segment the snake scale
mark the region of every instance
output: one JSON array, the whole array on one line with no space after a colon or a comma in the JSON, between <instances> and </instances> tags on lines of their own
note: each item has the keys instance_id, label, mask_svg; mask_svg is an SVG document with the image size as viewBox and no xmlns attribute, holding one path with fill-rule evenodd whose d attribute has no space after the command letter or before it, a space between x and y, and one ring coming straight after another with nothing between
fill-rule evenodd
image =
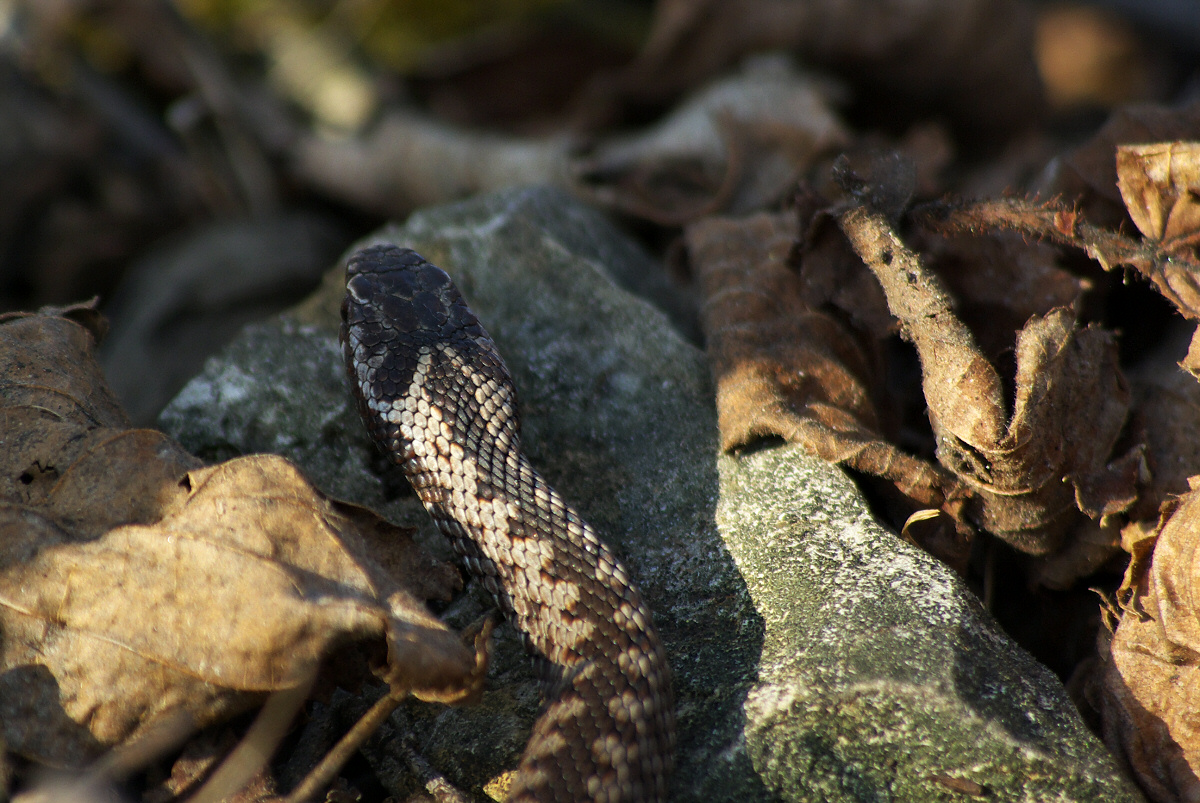
<instances>
[{"instance_id":1,"label":"snake scale","mask_svg":"<svg viewBox=\"0 0 1200 803\"><path fill-rule=\"evenodd\" d=\"M669 669L649 611L623 565L584 520L541 477L522 453L514 383L495 345L448 276L411 250L385 244L361 249L349 258L341 335L346 364L360 413L373 440L404 472L423 503L470 570L492 594L544 671L547 706L535 725L509 794L512 801L662 801L673 762L674 712Z\"/></svg>"}]
</instances>

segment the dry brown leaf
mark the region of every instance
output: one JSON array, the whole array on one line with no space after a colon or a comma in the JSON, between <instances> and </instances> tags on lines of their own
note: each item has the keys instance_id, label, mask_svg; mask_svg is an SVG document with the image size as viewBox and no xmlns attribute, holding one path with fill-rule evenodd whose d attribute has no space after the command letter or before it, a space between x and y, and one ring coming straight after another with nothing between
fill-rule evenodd
<instances>
[{"instance_id":1,"label":"dry brown leaf","mask_svg":"<svg viewBox=\"0 0 1200 803\"><path fill-rule=\"evenodd\" d=\"M1137 504L1127 513L1132 520L1145 519L1152 521L1158 517L1160 507L1173 497L1190 491L1189 478L1200 474L1200 440L1195 436L1200 429L1200 383L1181 371L1168 370L1151 373L1145 371L1132 382L1134 402L1131 418L1131 430L1136 438L1146 444L1146 475L1142 480Z\"/></svg>"},{"instance_id":2,"label":"dry brown leaf","mask_svg":"<svg viewBox=\"0 0 1200 803\"><path fill-rule=\"evenodd\" d=\"M1145 519L1132 521L1121 529L1121 547L1130 557L1121 584L1115 593L1114 600L1121 612L1140 617L1146 615L1141 605L1146 593L1147 574L1157 539L1169 519L1173 516L1179 505L1179 501L1175 499L1163 504L1160 514L1157 519Z\"/></svg>"},{"instance_id":3,"label":"dry brown leaf","mask_svg":"<svg viewBox=\"0 0 1200 803\"><path fill-rule=\"evenodd\" d=\"M51 512L54 518L69 521L70 540L84 540L117 525L152 522L178 503L186 491L178 485L182 475L202 464L156 430L129 430L129 421L113 397L92 354L93 336L87 329L65 318L49 314L9 316L0 328L0 387L3 391L0 407L4 449L0 450L0 500Z\"/></svg>"},{"instance_id":4,"label":"dry brown leaf","mask_svg":"<svg viewBox=\"0 0 1200 803\"><path fill-rule=\"evenodd\" d=\"M387 652L386 680L426 699L457 701L477 691L487 650L473 651L429 613L416 597L445 596L457 573L426 571L431 565L411 547L391 550L388 565L427 576L408 587L373 560L367 539L407 540L407 535L362 509L331 502L283 458L256 455L205 468L159 432L130 430L91 357L92 338L81 326L59 317L40 315L11 319L0 327L0 373L4 386L0 438L4 443L0 492L0 732L8 750L45 764L77 766L102 750L139 734L168 712L187 711L200 726L255 704L268 692L305 682L331 648L354 641L374 641Z\"/></svg>"},{"instance_id":5,"label":"dry brown leaf","mask_svg":"<svg viewBox=\"0 0 1200 803\"><path fill-rule=\"evenodd\" d=\"M1070 537L1060 551L1031 562L1026 577L1032 587L1064 590L1072 587L1078 579L1092 574L1104 567L1121 551L1120 527L1112 518L1099 522L1086 519L1072 529Z\"/></svg>"},{"instance_id":6,"label":"dry brown leaf","mask_svg":"<svg viewBox=\"0 0 1200 803\"><path fill-rule=\"evenodd\" d=\"M783 56L750 61L739 74L710 83L683 101L662 121L645 131L600 142L592 153L574 162L580 190L600 204L661 223L677 225L716 212L746 213L774 205L792 190L798 177L818 155L848 142L848 133L830 108L829 97L833 92L828 82L796 72Z\"/></svg>"},{"instance_id":7,"label":"dry brown leaf","mask_svg":"<svg viewBox=\"0 0 1200 803\"><path fill-rule=\"evenodd\" d=\"M1188 494L1159 529L1143 580L1134 583L1131 590L1137 599L1128 602L1111 641L1102 633L1100 654L1104 663L1100 687L1105 740L1109 747L1126 761L1143 790L1155 802L1200 799L1200 723L1195 716L1200 704L1200 588L1196 575L1200 562L1200 492Z\"/></svg>"},{"instance_id":8,"label":"dry brown leaf","mask_svg":"<svg viewBox=\"0 0 1200 803\"><path fill-rule=\"evenodd\" d=\"M589 102L594 120L608 125L622 104L658 104L680 92L703 83L750 53L776 49L798 53L809 63L838 70L867 85L907 100L909 104L938 102L940 108L993 135L1005 129L1026 125L1040 104L1039 84L1032 58L1032 15L1027 5L1009 0L922 0L900 4L883 4L869 0L667 0L656 3L653 28L639 58Z\"/></svg>"},{"instance_id":9,"label":"dry brown leaf","mask_svg":"<svg viewBox=\"0 0 1200 803\"><path fill-rule=\"evenodd\" d=\"M1129 214L1156 254L1152 267L1136 266L1146 273L1184 315L1200 319L1200 261L1196 250L1200 237L1200 142L1170 142L1118 147L1116 156L1118 185Z\"/></svg>"},{"instance_id":10,"label":"dry brown leaf","mask_svg":"<svg viewBox=\"0 0 1200 803\"><path fill-rule=\"evenodd\" d=\"M1160 242L1165 251L1173 251L1188 244L1194 245L1200 238L1200 200L1196 197L1200 189L1200 142L1167 142L1151 144L1118 146L1116 155L1118 186L1127 209L1136 226L1147 239Z\"/></svg>"},{"instance_id":11,"label":"dry brown leaf","mask_svg":"<svg viewBox=\"0 0 1200 803\"><path fill-rule=\"evenodd\" d=\"M1200 327L1193 333L1186 356L1179 364L1181 368L1191 374L1193 378L1200 380Z\"/></svg>"},{"instance_id":12,"label":"dry brown leaf","mask_svg":"<svg viewBox=\"0 0 1200 803\"><path fill-rule=\"evenodd\" d=\"M1061 307L1030 319L1017 335L1011 410L1003 381L957 313L943 284L901 240L883 215L864 205L854 205L841 214L838 221L857 253L878 277L893 312L921 357L924 391L938 447L938 459L978 494L977 520L984 528L1025 552L1042 555L1058 550L1066 534L1079 523L1079 510L1096 519L1125 510L1135 499L1141 456L1137 448L1115 460L1112 452L1126 420L1129 393L1117 366L1113 336L1096 327L1077 329L1072 311Z\"/></svg>"},{"instance_id":13,"label":"dry brown leaf","mask_svg":"<svg viewBox=\"0 0 1200 803\"><path fill-rule=\"evenodd\" d=\"M830 203L809 188L802 188L795 198L801 236L789 261L799 277L799 290L804 304L810 309L824 310L849 323L851 328L871 341L882 341L896 334L897 324L887 306L886 298L873 275L850 248L828 211ZM876 410L883 416L887 410Z\"/></svg>"},{"instance_id":14,"label":"dry brown leaf","mask_svg":"<svg viewBox=\"0 0 1200 803\"><path fill-rule=\"evenodd\" d=\"M910 501L910 509L943 508L958 517L958 484L937 468L896 448L881 436L870 382L879 375L869 344L834 314L809 306L801 279L788 265L788 257L796 242L796 220L792 214L762 214L742 220L709 218L687 228L686 238L691 260L704 295L703 318L710 362L717 384L718 421L724 450L740 448L759 438L775 436L805 445L816 456L889 481ZM942 547L939 556L956 566L966 560L966 540L961 537Z\"/></svg>"},{"instance_id":15,"label":"dry brown leaf","mask_svg":"<svg viewBox=\"0 0 1200 803\"><path fill-rule=\"evenodd\" d=\"M1078 210L1054 204L1040 204L1021 197L972 202L929 205L923 210L919 222L933 230L945 233L972 231L1009 230L1042 238L1083 250L1106 271L1129 265L1137 270L1187 318L1200 320L1200 265L1187 236L1172 241L1172 250L1167 250L1161 241L1135 238L1089 223Z\"/></svg>"}]
</instances>

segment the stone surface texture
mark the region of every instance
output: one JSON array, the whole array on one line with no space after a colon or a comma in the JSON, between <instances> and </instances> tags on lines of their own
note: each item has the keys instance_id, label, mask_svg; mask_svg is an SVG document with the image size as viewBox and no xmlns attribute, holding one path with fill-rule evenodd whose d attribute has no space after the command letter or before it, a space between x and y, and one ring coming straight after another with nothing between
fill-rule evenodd
<instances>
[{"instance_id":1,"label":"stone surface texture","mask_svg":"<svg viewBox=\"0 0 1200 803\"><path fill-rule=\"evenodd\" d=\"M1085 728L1056 678L1005 637L954 574L876 523L854 485L837 469L788 446L718 457L713 391L703 353L689 342L687 303L675 303L656 266L602 216L554 190L526 187L424 211L359 243L390 241L413 248L451 274L504 355L517 383L526 452L547 478L624 558L647 598L672 661L678 705L679 749L672 798L679 801L864 801L969 799L964 789L1002 800L1139 800L1102 746ZM420 538L441 557L451 554L400 475L372 449L352 408L335 333L342 289L339 265L316 296L288 314L248 329L181 392L161 416L162 427L206 460L265 450L291 457L322 489L420 529ZM538 693L530 666L508 626L500 628L485 702L468 710L416 704L404 706L387 726L453 782L478 791L515 764L537 711ZM386 743L376 739L365 752L392 795L415 789ZM489 610L491 602L473 582L441 615L461 627Z\"/></svg>"}]
</instances>

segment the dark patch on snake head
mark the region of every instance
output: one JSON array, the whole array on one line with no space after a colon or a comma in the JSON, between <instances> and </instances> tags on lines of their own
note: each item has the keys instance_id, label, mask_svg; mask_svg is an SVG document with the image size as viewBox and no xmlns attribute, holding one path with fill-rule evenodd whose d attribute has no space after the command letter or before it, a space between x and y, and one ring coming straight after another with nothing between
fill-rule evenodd
<instances>
[{"instance_id":1,"label":"dark patch on snake head","mask_svg":"<svg viewBox=\"0 0 1200 803\"><path fill-rule=\"evenodd\" d=\"M365 304L370 303L372 292L372 284L369 277L360 274L348 276L347 285L348 298L346 300L348 304L351 301L360 304Z\"/></svg>"},{"instance_id":2,"label":"dark patch on snake head","mask_svg":"<svg viewBox=\"0 0 1200 803\"><path fill-rule=\"evenodd\" d=\"M437 294L426 291L416 293L412 300L412 306L416 312L420 328L443 334L450 334L445 331L449 309L445 295L449 293Z\"/></svg>"},{"instance_id":3,"label":"dark patch on snake head","mask_svg":"<svg viewBox=\"0 0 1200 803\"><path fill-rule=\"evenodd\" d=\"M465 329L472 330L478 327L478 322L448 275L413 251L392 245L375 245L354 253L347 262L347 295L343 307L344 326L354 327L367 321L374 321L425 342L451 339Z\"/></svg>"},{"instance_id":4,"label":"dark patch on snake head","mask_svg":"<svg viewBox=\"0 0 1200 803\"><path fill-rule=\"evenodd\" d=\"M380 273L401 271L429 263L414 250L385 243L363 248L352 254L347 263L347 277L362 273Z\"/></svg>"},{"instance_id":5,"label":"dark patch on snake head","mask_svg":"<svg viewBox=\"0 0 1200 803\"><path fill-rule=\"evenodd\" d=\"M381 315L381 319L390 327L402 333L410 333L418 330L426 326L418 309L409 298L404 298L394 294L387 295L381 294L375 301L376 308Z\"/></svg>"}]
</instances>

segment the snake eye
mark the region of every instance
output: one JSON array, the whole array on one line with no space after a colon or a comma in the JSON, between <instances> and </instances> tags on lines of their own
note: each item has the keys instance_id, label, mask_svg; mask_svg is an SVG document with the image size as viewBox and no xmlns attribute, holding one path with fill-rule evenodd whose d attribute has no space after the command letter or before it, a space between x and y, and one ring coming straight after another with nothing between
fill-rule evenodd
<instances>
[{"instance_id":1,"label":"snake eye","mask_svg":"<svg viewBox=\"0 0 1200 803\"><path fill-rule=\"evenodd\" d=\"M364 304L368 302L371 296L371 292L372 284L369 278L360 274L350 277L347 283L347 289L348 293L356 303Z\"/></svg>"}]
</instances>

